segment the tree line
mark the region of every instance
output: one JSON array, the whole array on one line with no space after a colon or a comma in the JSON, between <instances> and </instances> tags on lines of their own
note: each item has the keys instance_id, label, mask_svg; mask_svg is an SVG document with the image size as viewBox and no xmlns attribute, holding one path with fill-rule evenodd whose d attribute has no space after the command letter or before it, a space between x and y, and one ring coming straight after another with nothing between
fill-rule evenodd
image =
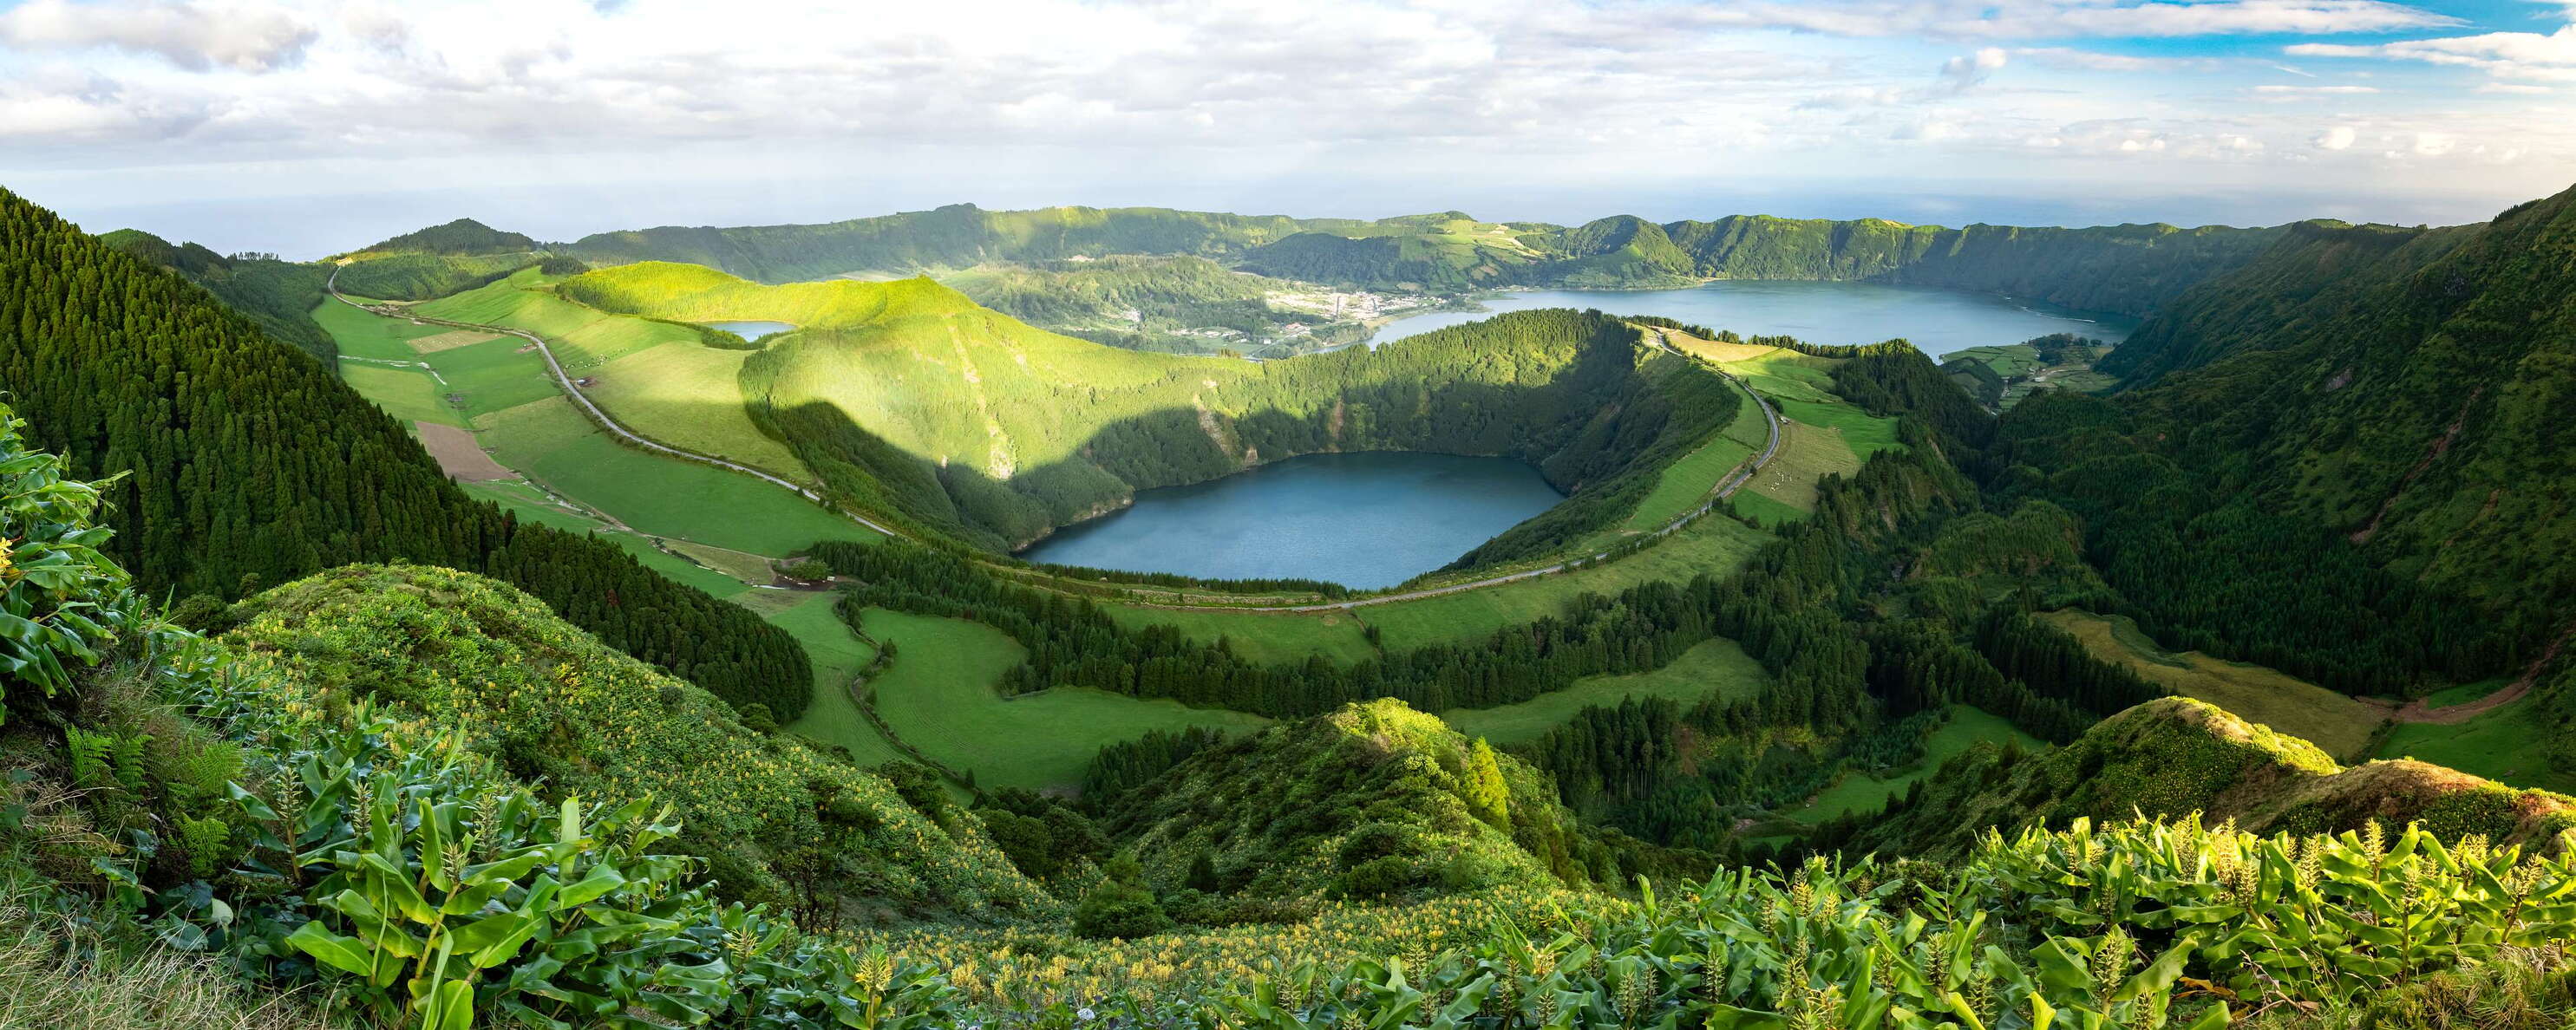
<instances>
[{"instance_id":1,"label":"tree line","mask_svg":"<svg viewBox=\"0 0 2576 1030\"><path fill-rule=\"evenodd\" d=\"M795 639L750 612L664 578L605 541L524 523L454 486L399 423L339 381L332 370L263 334L258 326L179 277L102 244L47 211L0 191L0 378L40 446L68 455L81 478L114 478L103 494L127 530L108 541L106 551L154 592L233 598L335 566L358 562L412 562L486 573L523 588L602 641L697 683L738 706L765 703L783 720L803 711L811 691L811 665Z\"/></svg>"}]
</instances>

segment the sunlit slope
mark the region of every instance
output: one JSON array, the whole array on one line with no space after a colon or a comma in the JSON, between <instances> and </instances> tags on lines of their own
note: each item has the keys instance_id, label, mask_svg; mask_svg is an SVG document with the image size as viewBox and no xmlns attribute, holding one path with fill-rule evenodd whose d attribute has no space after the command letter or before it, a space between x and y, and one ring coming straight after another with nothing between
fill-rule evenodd
<instances>
[{"instance_id":1,"label":"sunlit slope","mask_svg":"<svg viewBox=\"0 0 2576 1030\"><path fill-rule=\"evenodd\" d=\"M2395 827L2418 821L2447 840L2475 832L2501 843L2544 844L2576 825L2576 800L2544 791L2518 790L2442 766L2399 758L2343 767L2315 745L2194 699L2171 697L2138 705L2100 723L2065 747L2035 756L1983 747L1944 767L1911 801L1877 820L1858 839L1859 847L1885 854L1958 853L1988 828L2058 827L2078 817L2106 820L2139 815L2169 817L2198 812L2213 823L2226 818L2253 832L2341 832L2375 820Z\"/></svg>"},{"instance_id":2,"label":"sunlit slope","mask_svg":"<svg viewBox=\"0 0 2576 1030\"><path fill-rule=\"evenodd\" d=\"M1136 489L1206 480L1284 456L1334 450L1410 450L1514 456L1531 462L1584 503L1541 518L1539 548L1629 513L1654 485L1650 472L1711 438L1735 417L1739 395L1720 377L1687 359L1644 348L1636 330L1599 313L1528 311L1407 340L1376 351L1358 349L1270 363L1131 352L1037 330L928 280L757 285L702 267L644 262L567 279L561 294L604 310L681 320L772 319L800 325L745 362L742 393L755 418L847 500L988 546L1017 544L1124 503Z\"/></svg>"}]
</instances>

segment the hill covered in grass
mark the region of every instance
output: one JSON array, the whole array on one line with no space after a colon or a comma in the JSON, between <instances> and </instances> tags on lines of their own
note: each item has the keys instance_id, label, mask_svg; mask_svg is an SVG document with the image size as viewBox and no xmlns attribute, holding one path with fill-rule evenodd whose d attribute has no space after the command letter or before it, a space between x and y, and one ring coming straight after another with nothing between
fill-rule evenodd
<instances>
[{"instance_id":1,"label":"hill covered in grass","mask_svg":"<svg viewBox=\"0 0 2576 1030\"><path fill-rule=\"evenodd\" d=\"M761 286L697 266L645 263L592 272L563 282L562 295L605 310L684 320L768 317L804 327L750 357L740 376L752 415L845 499L987 547L1012 547L1125 503L1136 489L1209 480L1269 460L1322 451L1409 450L1512 456L1532 463L1572 499L1479 550L1483 561L1540 553L1627 514L1654 485L1654 471L1726 427L1742 397L1723 377L1684 356L1646 346L1638 330L1599 312L1524 311L1391 344L1265 363L1132 352L1036 330L925 279Z\"/></svg>"},{"instance_id":2,"label":"hill covered in grass","mask_svg":"<svg viewBox=\"0 0 2576 1030\"><path fill-rule=\"evenodd\" d=\"M2225 819L2252 833L2334 834L2359 829L2373 821L2392 826L2419 822L2447 841L2474 835L2496 842L2543 848L2576 826L2576 799L2541 791L2514 789L2443 767L2399 758L2343 767L2314 745L2196 700L2169 697L2120 712L2066 745L2037 755L1985 746L1951 764L1855 836L1851 849L1911 855L1964 853L1992 826L2008 834L2030 827L2060 828L2077 819L2110 820L2136 815L2171 818L2197 812L2213 824Z\"/></svg>"},{"instance_id":3,"label":"hill covered in grass","mask_svg":"<svg viewBox=\"0 0 2576 1030\"><path fill-rule=\"evenodd\" d=\"M1178 888L1202 865L1216 890L1272 898L1333 897L1415 899L1501 887L1621 885L1635 872L1671 873L1652 866L1654 849L1605 843L1558 802L1552 782L1522 762L1458 733L1441 720L1390 699L1362 704L1240 738L1196 754L1150 783L1129 789L1107 820L1154 881Z\"/></svg>"},{"instance_id":4,"label":"hill covered in grass","mask_svg":"<svg viewBox=\"0 0 2576 1030\"><path fill-rule=\"evenodd\" d=\"M999 262L1039 262L1121 254L1201 257L1263 275L1328 284L1447 293L1509 286L1638 287L1684 285L1710 278L1866 280L1996 292L2085 309L2143 314L2206 278L2244 263L2279 236L2280 230L2132 225L2089 227L1919 226L1874 219L1838 221L1745 216L1659 223L1622 215L1575 226L1484 222L1458 211L1368 221L1231 215L1150 208L1056 208L1004 213L957 206L818 225L662 228L594 235L564 246L565 252L601 264L656 260L703 264L766 283L865 273L905 274Z\"/></svg>"},{"instance_id":5,"label":"hill covered in grass","mask_svg":"<svg viewBox=\"0 0 2576 1030\"><path fill-rule=\"evenodd\" d=\"M0 722L0 883L21 919L0 930L0 1014L53 1021L164 1016L181 990L195 1020L280 1023L326 1005L312 1022L359 1028L636 1021L713 1026L1476 1025L1506 1028L1835 1025L2012 1026L2024 1018L2098 1026L2354 1027L2551 1016L2574 1004L2564 942L2576 933L2576 884L2558 809L2470 781L2419 809L2388 809L2409 791L2350 788L2291 805L2271 838L2186 818L2051 828L1973 842L1954 855L1695 872L1584 848L1538 772L1392 702L1352 707L1196 753L1117 799L1135 835L1070 913L1073 929L1152 925L1086 919L1211 887L1340 894L1331 906L1203 932L1071 944L1063 916L999 864L928 781L893 769L881 780L755 730L704 693L609 652L521 595L468 575L421 568L352 568L292 584L241 606L242 627L211 643L165 625L99 546L99 491L0 430L0 533L13 541L0 606L37 630L0 639L10 665ZM1967 484L1936 462L1956 442L1909 421L1905 446L1822 488L1813 522L1786 529L1743 582L1583 604L1722 624L1782 667L1783 685L1755 703L1804 726L1855 714L1816 704L1826 690L1936 696L1970 682L1958 651L1905 626L1831 617L1907 601L1888 554L1938 536ZM2065 751L2087 804L2190 800L2128 773L2153 769L2194 790L2225 774L2307 800L2315 753L2203 712L2220 744L2200 747L2146 706L2111 721ZM2029 558L1941 568L1946 579L2011 574L2066 560L2065 519L2043 510L1972 534L2019 539ZM2004 618L1975 643L2011 674L2054 688L2078 678ZM851 939L832 918L893 900L909 915L965 915ZM728 904L754 861L779 879L781 909ZM2429 823L2309 833L2383 811ZM1023 821L1055 821L1060 804L996 798ZM1656 875L1626 895L1603 881L1635 871ZM1556 865L1554 840L1590 882L1580 887Z\"/></svg>"},{"instance_id":6,"label":"hill covered in grass","mask_svg":"<svg viewBox=\"0 0 2576 1030\"><path fill-rule=\"evenodd\" d=\"M710 873L727 895L787 905L801 894L847 895L893 911L991 916L1048 903L935 789L919 795L920 812L892 784L833 759L798 738L745 727L744 708L605 647L522 591L480 576L417 566L346 566L268 591L234 606L223 642L261 660L264 672L294 686L299 703L337 709L368 699L403 718L464 730L469 746L517 780L588 798L649 797L671 805L682 828L676 843L713 863ZM755 723L771 718L764 704L747 716Z\"/></svg>"}]
</instances>

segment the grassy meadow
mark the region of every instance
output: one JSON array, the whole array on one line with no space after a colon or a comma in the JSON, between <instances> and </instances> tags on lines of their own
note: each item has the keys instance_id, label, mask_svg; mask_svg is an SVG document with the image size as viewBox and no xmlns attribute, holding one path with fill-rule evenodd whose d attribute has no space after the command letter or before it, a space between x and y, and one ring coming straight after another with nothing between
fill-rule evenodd
<instances>
[{"instance_id":1,"label":"grassy meadow","mask_svg":"<svg viewBox=\"0 0 2576 1030\"><path fill-rule=\"evenodd\" d=\"M2441 765L2515 786L2576 794L2576 776L2553 770L2546 755L2558 738L2535 697L2527 695L2457 724L2401 723L2394 728L2374 758L2412 758Z\"/></svg>"},{"instance_id":2,"label":"grassy meadow","mask_svg":"<svg viewBox=\"0 0 2576 1030\"><path fill-rule=\"evenodd\" d=\"M595 369L595 384L584 391L614 418L646 436L683 449L722 457L801 482L811 481L813 475L785 444L760 432L746 412L738 376L749 352L709 348L692 339L664 343L615 359Z\"/></svg>"},{"instance_id":3,"label":"grassy meadow","mask_svg":"<svg viewBox=\"0 0 2576 1030\"><path fill-rule=\"evenodd\" d=\"M1371 609L1315 613L1283 613L1271 614L1165 610L1107 603L1102 609L1119 624L1130 629L1151 625L1168 625L1180 629L1187 638L1207 644L1224 637L1238 656L1259 664L1290 664L1320 654L1340 664L1351 664L1377 654L1363 634Z\"/></svg>"},{"instance_id":4,"label":"grassy meadow","mask_svg":"<svg viewBox=\"0 0 2576 1030\"><path fill-rule=\"evenodd\" d=\"M331 335L343 355L380 360L417 360L419 352L409 341L433 336L450 331L448 327L415 323L405 319L382 317L333 299L326 299L310 311L311 318Z\"/></svg>"},{"instance_id":5,"label":"grassy meadow","mask_svg":"<svg viewBox=\"0 0 2576 1030\"><path fill-rule=\"evenodd\" d=\"M1698 574L1724 575L1741 566L1771 535L1723 517L1704 518L1638 553L1608 563L1494 587L1361 608L1362 618L1380 629L1384 648L1399 650L1432 643L1484 637L1500 629L1561 613L1572 599L1588 591L1611 595L1637 584L1660 581L1685 581Z\"/></svg>"},{"instance_id":6,"label":"grassy meadow","mask_svg":"<svg viewBox=\"0 0 2576 1030\"><path fill-rule=\"evenodd\" d=\"M2313 742L2339 761L2356 761L2364 754L2387 714L2383 709L2262 666L2227 661L2198 652L2166 653L2125 617L2108 617L2072 609L2043 614L2042 618L2075 637L2096 657L2117 664L2171 691L2215 704L2244 718Z\"/></svg>"},{"instance_id":7,"label":"grassy meadow","mask_svg":"<svg viewBox=\"0 0 2576 1030\"><path fill-rule=\"evenodd\" d=\"M1020 661L1023 649L1006 635L983 624L872 609L863 616L868 635L895 645L896 658L873 683L878 712L904 741L953 768L973 771L979 786L1074 787L1099 747L1156 729L1175 730L1198 724L1240 732L1268 724L1266 719L1239 712L1190 708L1169 700L1143 700L1099 691L1063 688L1006 700L994 690L1002 673Z\"/></svg>"},{"instance_id":8,"label":"grassy meadow","mask_svg":"<svg viewBox=\"0 0 2576 1030\"><path fill-rule=\"evenodd\" d=\"M1736 642L1720 638L1697 644L1663 669L1629 675L1588 677L1569 689L1514 704L1481 709L1454 709L1437 714L1461 733L1501 745L1533 739L1566 722L1587 706L1613 706L1630 697L1670 699L1687 707L1714 696L1732 699L1753 696L1770 677Z\"/></svg>"},{"instance_id":9,"label":"grassy meadow","mask_svg":"<svg viewBox=\"0 0 2576 1030\"><path fill-rule=\"evenodd\" d=\"M1948 761L1980 742L2018 740L2024 748L2035 752L2046 748L2046 743L2021 731L2000 717L1967 705L1952 705L1944 722L1925 738L1923 758L1907 767L1878 774L1848 773L1804 807L1787 810L1784 814L1798 821L1813 824L1854 812L1876 811L1917 782L1926 779Z\"/></svg>"},{"instance_id":10,"label":"grassy meadow","mask_svg":"<svg viewBox=\"0 0 2576 1030\"><path fill-rule=\"evenodd\" d=\"M557 396L495 414L484 421L487 438L504 464L644 532L766 556L785 556L822 539L878 540L877 534L779 487L730 471L624 446L589 421L566 399Z\"/></svg>"},{"instance_id":11,"label":"grassy meadow","mask_svg":"<svg viewBox=\"0 0 2576 1030\"><path fill-rule=\"evenodd\" d=\"M848 690L861 669L876 658L876 650L856 636L836 612L837 593L828 591L808 593L751 589L745 592L754 595L785 595L785 608L765 614L765 620L792 633L805 648L814 667L814 698L805 715L786 728L791 732L825 744L844 748L862 765L909 759L862 715Z\"/></svg>"}]
</instances>

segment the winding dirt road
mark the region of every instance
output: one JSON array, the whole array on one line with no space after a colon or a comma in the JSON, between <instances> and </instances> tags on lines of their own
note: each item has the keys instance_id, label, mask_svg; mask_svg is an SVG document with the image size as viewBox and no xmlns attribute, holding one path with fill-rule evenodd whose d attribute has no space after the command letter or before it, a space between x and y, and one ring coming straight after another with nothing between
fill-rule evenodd
<instances>
[{"instance_id":1,"label":"winding dirt road","mask_svg":"<svg viewBox=\"0 0 2576 1030\"><path fill-rule=\"evenodd\" d=\"M557 387L603 429L640 448L745 474L792 491L871 530L890 537L908 538L905 534L849 509L830 506L816 490L779 476L721 458L667 445L626 428L593 402L566 373L543 336L515 328L442 319L391 306L371 307L336 291L337 266L325 286L335 300L374 315L514 336L531 342L545 360ZM1458 584L1335 602L1293 605L1185 605L1123 600L1127 604L1164 610L1287 614L1337 611L1479 590L1562 572L1577 563L1608 558L1607 550L1581 558ZM1668 536L1705 514L1747 482L1774 458L1780 444L1780 419L1772 406L1743 380L1711 364L1711 369L1735 384L1758 405L1765 418L1768 437L1763 451L1714 487L1701 504L1646 535L1649 539ZM1701 361L1672 347L1662 329L1648 329L1659 349Z\"/></svg>"}]
</instances>

